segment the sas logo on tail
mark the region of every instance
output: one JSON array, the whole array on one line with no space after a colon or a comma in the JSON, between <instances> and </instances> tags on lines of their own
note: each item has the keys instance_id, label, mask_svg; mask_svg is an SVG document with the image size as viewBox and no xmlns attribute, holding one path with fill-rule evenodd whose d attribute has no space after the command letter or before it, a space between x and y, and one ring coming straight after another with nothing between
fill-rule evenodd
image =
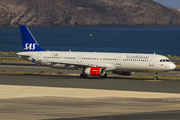
<instances>
[{"instance_id":1,"label":"sas logo on tail","mask_svg":"<svg viewBox=\"0 0 180 120\"><path fill-rule=\"evenodd\" d=\"M36 43L26 43L25 46L24 50L35 50L35 47Z\"/></svg>"}]
</instances>

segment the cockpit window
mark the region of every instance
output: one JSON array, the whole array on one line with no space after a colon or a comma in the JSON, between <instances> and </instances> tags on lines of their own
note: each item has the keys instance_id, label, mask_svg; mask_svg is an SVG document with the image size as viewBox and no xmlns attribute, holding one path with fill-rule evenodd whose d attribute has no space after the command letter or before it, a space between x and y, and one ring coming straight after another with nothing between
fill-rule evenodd
<instances>
[{"instance_id":1,"label":"cockpit window","mask_svg":"<svg viewBox=\"0 0 180 120\"><path fill-rule=\"evenodd\" d=\"M168 59L161 59L160 62L172 62Z\"/></svg>"},{"instance_id":2,"label":"cockpit window","mask_svg":"<svg viewBox=\"0 0 180 120\"><path fill-rule=\"evenodd\" d=\"M166 62L172 62L168 59L166 59Z\"/></svg>"}]
</instances>

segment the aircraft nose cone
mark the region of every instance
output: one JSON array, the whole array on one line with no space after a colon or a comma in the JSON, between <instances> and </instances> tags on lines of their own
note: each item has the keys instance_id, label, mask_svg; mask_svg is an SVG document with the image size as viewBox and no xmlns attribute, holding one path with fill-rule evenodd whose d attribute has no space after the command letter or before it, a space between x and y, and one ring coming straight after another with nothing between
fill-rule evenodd
<instances>
[{"instance_id":1,"label":"aircraft nose cone","mask_svg":"<svg viewBox=\"0 0 180 120\"><path fill-rule=\"evenodd\" d=\"M177 66L173 63L171 63L169 67L171 69L169 70L174 70L176 67Z\"/></svg>"}]
</instances>

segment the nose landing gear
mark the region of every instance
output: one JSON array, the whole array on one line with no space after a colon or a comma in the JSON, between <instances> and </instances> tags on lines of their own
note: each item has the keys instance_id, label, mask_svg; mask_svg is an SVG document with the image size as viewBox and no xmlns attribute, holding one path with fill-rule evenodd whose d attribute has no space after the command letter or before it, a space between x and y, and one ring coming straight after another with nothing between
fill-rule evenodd
<instances>
[{"instance_id":1,"label":"nose landing gear","mask_svg":"<svg viewBox=\"0 0 180 120\"><path fill-rule=\"evenodd\" d=\"M155 72L154 75L154 80L157 80L158 79L157 74L157 72Z\"/></svg>"}]
</instances>

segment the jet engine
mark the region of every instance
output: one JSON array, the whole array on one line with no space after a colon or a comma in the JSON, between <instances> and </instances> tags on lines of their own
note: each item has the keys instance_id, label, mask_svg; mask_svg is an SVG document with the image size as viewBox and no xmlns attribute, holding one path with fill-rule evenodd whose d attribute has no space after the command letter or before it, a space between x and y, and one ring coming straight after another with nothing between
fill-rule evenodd
<instances>
[{"instance_id":1,"label":"jet engine","mask_svg":"<svg viewBox=\"0 0 180 120\"><path fill-rule=\"evenodd\" d=\"M92 68L87 68L85 69L85 73L86 75L97 76L104 76L105 72L105 68L101 67L90 67Z\"/></svg>"},{"instance_id":2,"label":"jet engine","mask_svg":"<svg viewBox=\"0 0 180 120\"><path fill-rule=\"evenodd\" d=\"M124 71L112 71L112 73L120 75L130 75L134 74L134 72Z\"/></svg>"}]
</instances>

